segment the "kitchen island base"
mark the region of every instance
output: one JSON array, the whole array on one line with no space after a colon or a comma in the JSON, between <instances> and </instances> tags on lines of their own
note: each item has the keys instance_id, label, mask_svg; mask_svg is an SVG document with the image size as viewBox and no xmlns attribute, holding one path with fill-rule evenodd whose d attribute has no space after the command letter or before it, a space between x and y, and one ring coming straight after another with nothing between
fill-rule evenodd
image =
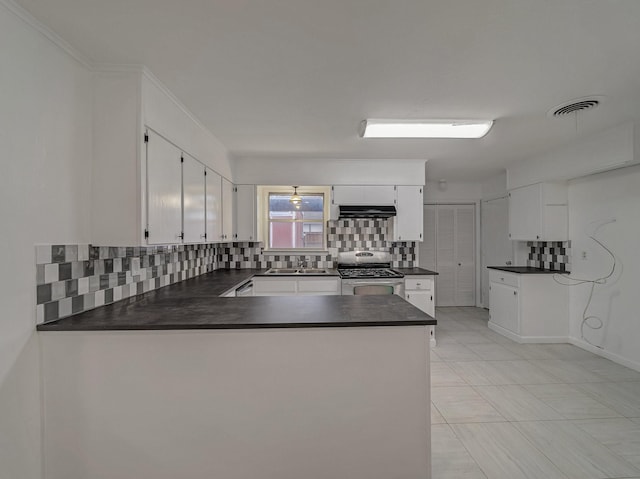
<instances>
[{"instance_id":1,"label":"kitchen island base","mask_svg":"<svg viewBox=\"0 0 640 479\"><path fill-rule=\"evenodd\" d=\"M157 479L194 478L245 479L407 478L430 478L430 395L428 326L403 326L270 329L40 332L43 356L45 477L49 479L124 479L150 477Z\"/></svg>"}]
</instances>

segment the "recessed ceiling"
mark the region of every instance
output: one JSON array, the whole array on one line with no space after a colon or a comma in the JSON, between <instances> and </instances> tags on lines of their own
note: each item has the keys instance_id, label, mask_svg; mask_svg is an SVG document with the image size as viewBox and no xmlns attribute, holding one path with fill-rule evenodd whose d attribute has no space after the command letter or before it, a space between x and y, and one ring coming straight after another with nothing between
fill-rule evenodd
<instances>
[{"instance_id":1,"label":"recessed ceiling","mask_svg":"<svg viewBox=\"0 0 640 479\"><path fill-rule=\"evenodd\" d=\"M17 0L19 4L95 63L145 64L229 149L235 157L270 158L430 159L427 172L434 179L463 180L484 179L498 172L509 162L531 156L640 116L640 1L562 0L547 2L524 0L397 0L252 0ZM441 118L496 119L492 132L480 140L369 140L358 137L358 126L364 118ZM592 111L578 113L579 118L549 118L546 111L564 101L589 95L604 95L608 100Z\"/></svg>"}]
</instances>

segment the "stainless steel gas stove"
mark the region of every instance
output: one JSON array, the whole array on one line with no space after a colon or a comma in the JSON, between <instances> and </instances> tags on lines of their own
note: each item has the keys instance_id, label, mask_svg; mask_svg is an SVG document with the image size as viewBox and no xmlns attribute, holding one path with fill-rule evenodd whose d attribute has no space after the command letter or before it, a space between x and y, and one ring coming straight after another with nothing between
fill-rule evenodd
<instances>
[{"instance_id":1,"label":"stainless steel gas stove","mask_svg":"<svg viewBox=\"0 0 640 479\"><path fill-rule=\"evenodd\" d=\"M342 295L389 294L404 296L404 275L391 269L391 253L375 251L352 251L338 254L338 271L342 279Z\"/></svg>"}]
</instances>

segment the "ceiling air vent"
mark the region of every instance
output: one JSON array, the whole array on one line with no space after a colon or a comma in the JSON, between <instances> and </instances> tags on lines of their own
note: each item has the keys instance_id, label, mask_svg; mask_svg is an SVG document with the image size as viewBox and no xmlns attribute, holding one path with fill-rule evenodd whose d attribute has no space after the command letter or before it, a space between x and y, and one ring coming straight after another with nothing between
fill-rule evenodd
<instances>
[{"instance_id":1,"label":"ceiling air vent","mask_svg":"<svg viewBox=\"0 0 640 479\"><path fill-rule=\"evenodd\" d=\"M570 115L575 114L594 109L601 104L603 98L599 96L590 96L569 101L553 108L548 112L548 116L553 117L564 117Z\"/></svg>"}]
</instances>

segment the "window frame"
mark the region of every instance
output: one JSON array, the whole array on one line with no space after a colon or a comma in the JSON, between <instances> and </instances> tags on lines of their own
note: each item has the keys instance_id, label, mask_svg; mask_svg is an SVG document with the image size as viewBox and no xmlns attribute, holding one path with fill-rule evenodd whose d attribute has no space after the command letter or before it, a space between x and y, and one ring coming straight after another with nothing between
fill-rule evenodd
<instances>
[{"instance_id":1,"label":"window frame","mask_svg":"<svg viewBox=\"0 0 640 479\"><path fill-rule=\"evenodd\" d=\"M318 223L322 225L323 232L322 239L322 248L272 248L269 242L269 226L271 221L269 217L269 194L289 195L293 195L293 186L257 185L258 209L258 238L263 244L264 251L273 254L279 252L286 254L311 254L317 252L327 253L327 240L328 236L327 223L330 217L331 191L331 186L298 186L297 190L299 195L323 195L323 212L322 219L314 221L286 220L280 221L284 223Z\"/></svg>"}]
</instances>

